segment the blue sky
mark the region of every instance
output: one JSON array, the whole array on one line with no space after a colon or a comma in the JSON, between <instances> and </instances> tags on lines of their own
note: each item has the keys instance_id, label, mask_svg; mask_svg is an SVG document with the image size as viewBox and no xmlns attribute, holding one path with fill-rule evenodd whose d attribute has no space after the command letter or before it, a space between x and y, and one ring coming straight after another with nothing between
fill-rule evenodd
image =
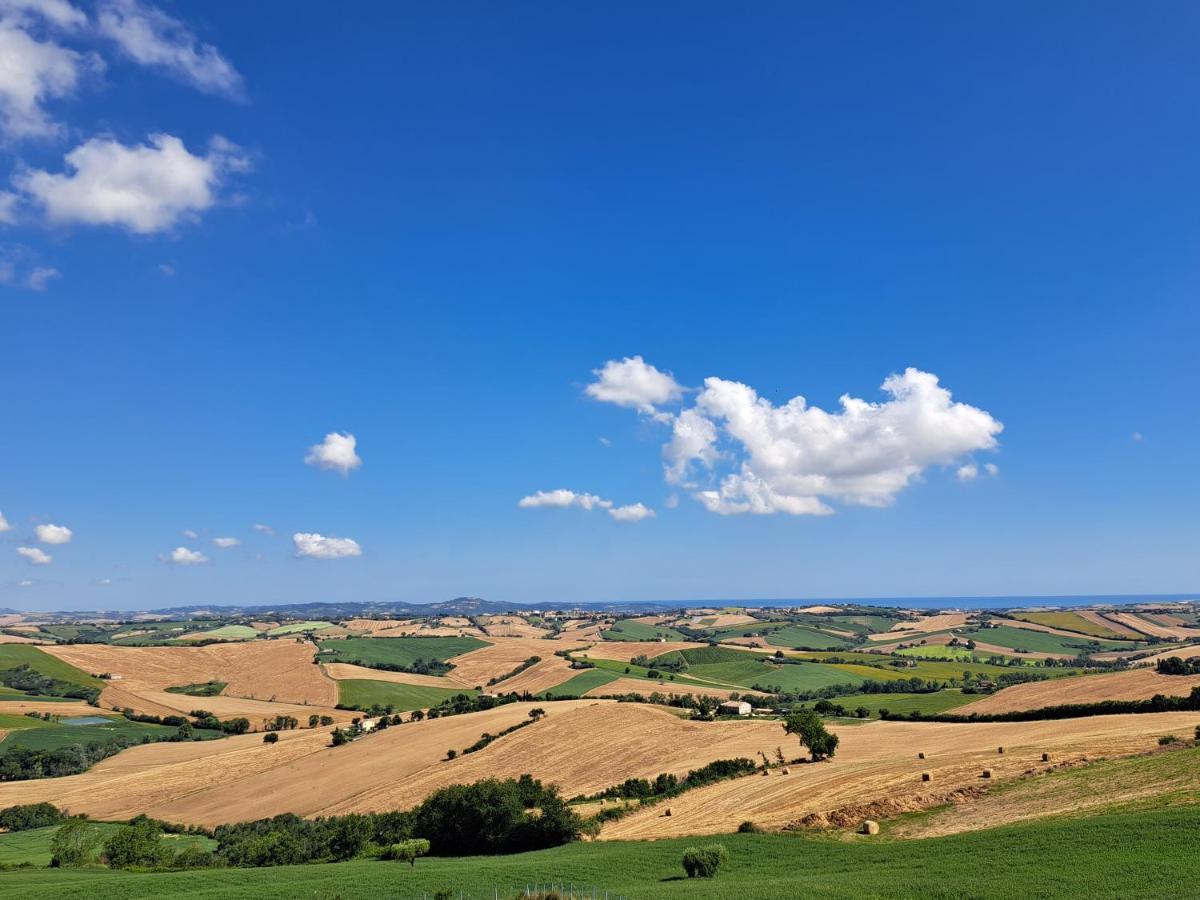
<instances>
[{"instance_id":1,"label":"blue sky","mask_svg":"<svg viewBox=\"0 0 1200 900\"><path fill-rule=\"evenodd\" d=\"M1193 4L862 5L839 9L812 4L374 4L339 13L327 4L0 1L0 51L22 62L0 79L0 410L1 605L32 609L360 600L434 602L463 594L547 604L603 600L1181 592L1200 587L1198 447L1200 16ZM891 375L923 385L906 403L880 389ZM304 461L328 433L355 436L330 456ZM681 420L713 440L670 450ZM843 394L876 405L840 418Z\"/></svg>"}]
</instances>

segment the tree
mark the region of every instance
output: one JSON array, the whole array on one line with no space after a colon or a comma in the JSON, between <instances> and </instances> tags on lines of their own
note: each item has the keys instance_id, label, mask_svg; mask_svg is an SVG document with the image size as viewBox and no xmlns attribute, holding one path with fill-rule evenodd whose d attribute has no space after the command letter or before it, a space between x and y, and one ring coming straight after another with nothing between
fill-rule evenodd
<instances>
[{"instance_id":1,"label":"tree","mask_svg":"<svg viewBox=\"0 0 1200 900\"><path fill-rule=\"evenodd\" d=\"M279 738L277 732L269 732L264 735L263 742L267 744L274 744L278 742Z\"/></svg>"},{"instance_id":2,"label":"tree","mask_svg":"<svg viewBox=\"0 0 1200 900\"><path fill-rule=\"evenodd\" d=\"M427 839L417 838L402 841L391 845L384 850L381 856L385 860L410 862L410 866L415 867L415 860L428 854L430 849L430 843Z\"/></svg>"},{"instance_id":3,"label":"tree","mask_svg":"<svg viewBox=\"0 0 1200 900\"><path fill-rule=\"evenodd\" d=\"M335 728L331 737L331 746L341 746L349 742L350 739L344 730L340 728Z\"/></svg>"},{"instance_id":4,"label":"tree","mask_svg":"<svg viewBox=\"0 0 1200 900\"><path fill-rule=\"evenodd\" d=\"M81 818L71 818L55 832L50 847L52 856L50 866L55 867L74 867L83 865L90 861L90 857L98 842L100 835L92 829L87 821Z\"/></svg>"},{"instance_id":5,"label":"tree","mask_svg":"<svg viewBox=\"0 0 1200 900\"><path fill-rule=\"evenodd\" d=\"M801 744L808 749L814 762L834 755L840 739L827 731L819 715L812 710L798 709L789 714L784 724L785 733L797 736Z\"/></svg>"},{"instance_id":6,"label":"tree","mask_svg":"<svg viewBox=\"0 0 1200 900\"><path fill-rule=\"evenodd\" d=\"M171 849L160 841L161 831L160 827L149 819L140 818L115 833L104 845L104 854L111 868L153 867L167 864L173 856Z\"/></svg>"},{"instance_id":7,"label":"tree","mask_svg":"<svg viewBox=\"0 0 1200 900\"><path fill-rule=\"evenodd\" d=\"M425 716L423 711L419 709L412 711L410 718L412 722L417 722L423 720Z\"/></svg>"},{"instance_id":8,"label":"tree","mask_svg":"<svg viewBox=\"0 0 1200 900\"><path fill-rule=\"evenodd\" d=\"M316 727L320 721L320 716L316 714L313 714L308 717L308 726L312 728Z\"/></svg>"},{"instance_id":9,"label":"tree","mask_svg":"<svg viewBox=\"0 0 1200 900\"><path fill-rule=\"evenodd\" d=\"M530 710L528 715L530 719L537 720L545 716L546 714L543 708L538 707Z\"/></svg>"},{"instance_id":10,"label":"tree","mask_svg":"<svg viewBox=\"0 0 1200 900\"><path fill-rule=\"evenodd\" d=\"M721 865L727 861L728 855L724 847L718 844L713 844L702 847L690 847L685 850L682 860L682 864L689 878L704 877L714 877Z\"/></svg>"}]
</instances>

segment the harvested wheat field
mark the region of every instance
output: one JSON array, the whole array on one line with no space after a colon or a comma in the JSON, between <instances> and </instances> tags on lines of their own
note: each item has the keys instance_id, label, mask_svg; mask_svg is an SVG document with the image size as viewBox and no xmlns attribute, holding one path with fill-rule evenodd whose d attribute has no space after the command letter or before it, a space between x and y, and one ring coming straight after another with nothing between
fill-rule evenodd
<instances>
[{"instance_id":1,"label":"harvested wheat field","mask_svg":"<svg viewBox=\"0 0 1200 900\"><path fill-rule=\"evenodd\" d=\"M1148 666L1155 665L1159 660L1174 657L1188 659L1200 656L1200 644L1163 651L1137 660L1133 664L1140 666ZM1110 654L1098 654L1096 658L1106 658ZM1113 659L1125 654L1117 654Z\"/></svg>"},{"instance_id":2,"label":"harvested wheat field","mask_svg":"<svg viewBox=\"0 0 1200 900\"><path fill-rule=\"evenodd\" d=\"M878 641L903 639L906 633L922 633L963 627L966 623L966 613L944 613L936 615L921 617L915 620L898 622L890 631L868 636L871 641Z\"/></svg>"},{"instance_id":3,"label":"harvested wheat field","mask_svg":"<svg viewBox=\"0 0 1200 900\"><path fill-rule=\"evenodd\" d=\"M324 663L321 667L327 675L337 681L351 679L362 679L424 686L448 688L462 687L459 684L441 676L424 675L412 673L387 671L346 663Z\"/></svg>"},{"instance_id":4,"label":"harvested wheat field","mask_svg":"<svg viewBox=\"0 0 1200 900\"><path fill-rule=\"evenodd\" d=\"M1166 626L1158 624L1136 615L1128 613L1108 613L1107 618L1150 636L1175 640L1184 640L1196 638L1200 638L1200 629L1181 625L1175 626Z\"/></svg>"},{"instance_id":5,"label":"harvested wheat field","mask_svg":"<svg viewBox=\"0 0 1200 900\"><path fill-rule=\"evenodd\" d=\"M1098 610L1075 610L1081 617L1092 623L1121 635L1132 640L1138 640L1142 638L1141 634L1127 626L1104 617Z\"/></svg>"},{"instance_id":6,"label":"harvested wheat field","mask_svg":"<svg viewBox=\"0 0 1200 900\"><path fill-rule=\"evenodd\" d=\"M485 635L482 639L491 642L489 646L479 648L448 660L456 667L447 674L447 678L464 686L471 687L477 686L484 687L490 679L502 677L512 671L531 656L540 656L543 660L554 655L554 651L585 646L582 642L555 642L534 638L493 638Z\"/></svg>"},{"instance_id":7,"label":"harvested wheat field","mask_svg":"<svg viewBox=\"0 0 1200 900\"><path fill-rule=\"evenodd\" d=\"M321 811L326 814L409 808L438 787L491 777L504 778L530 773L548 783L558 784L567 797L583 793L593 793L630 777L653 777L663 771L681 774L720 758L755 755L760 750L772 752L783 732L777 723L761 721L699 722L685 720L668 711L647 705L583 700L543 704L547 718L499 740L479 752L427 768L403 778L393 778ZM492 727L478 727L471 739Z\"/></svg>"},{"instance_id":8,"label":"harvested wheat field","mask_svg":"<svg viewBox=\"0 0 1200 900\"><path fill-rule=\"evenodd\" d=\"M554 688L578 674L578 670L572 670L567 659L542 652L541 661L513 677L502 681L485 689L492 692L503 693L513 692L537 694Z\"/></svg>"},{"instance_id":9,"label":"harvested wheat field","mask_svg":"<svg viewBox=\"0 0 1200 900\"><path fill-rule=\"evenodd\" d=\"M1176 744L1133 757L1051 767L1051 771L1021 780L1002 791L991 791L917 819L897 822L888 833L890 837L905 839L931 837L993 827L998 823L1010 824L1053 816L1078 815L1099 809L1151 807L1160 809L1174 805L1194 805L1200 798L1200 779L1196 777L1197 753L1183 744Z\"/></svg>"},{"instance_id":10,"label":"harvested wheat field","mask_svg":"<svg viewBox=\"0 0 1200 900\"><path fill-rule=\"evenodd\" d=\"M331 707L337 703L337 686L313 661L315 651L312 644L291 639L215 644L202 647L119 647L97 644L63 645L45 648L47 652L89 673L111 673L114 677L100 697L105 705L113 694L138 696L146 691L160 691L166 687L213 681L227 682L223 696ZM200 698L169 694L178 702L195 705ZM113 706L130 706L127 701Z\"/></svg>"},{"instance_id":11,"label":"harvested wheat field","mask_svg":"<svg viewBox=\"0 0 1200 900\"><path fill-rule=\"evenodd\" d=\"M1112 757L1145 752L1156 746L1159 735L1186 733L1196 725L1197 713L1162 713L1098 717L1044 722L951 724L875 721L865 725L833 728L842 738L836 757L823 763L794 765L787 776L774 770L769 777L751 776L705 787L670 800L671 817L662 817L663 807L651 807L605 826L600 839L650 839L685 835L729 833L747 819L767 829L857 825L865 818L876 819L955 801L980 792L983 768L993 771L989 784L1011 781L1030 771L1085 757ZM776 732L769 745L783 744L789 757L798 750L795 739L786 739L775 722ZM1042 752L1051 753L1051 763L1041 763ZM931 772L931 782L921 782L921 772ZM926 760L917 759L917 752L926 752Z\"/></svg>"},{"instance_id":12,"label":"harvested wheat field","mask_svg":"<svg viewBox=\"0 0 1200 900\"><path fill-rule=\"evenodd\" d=\"M38 644L45 643L44 641L24 636L0 633L0 643L23 643Z\"/></svg>"},{"instance_id":13,"label":"harvested wheat field","mask_svg":"<svg viewBox=\"0 0 1200 900\"><path fill-rule=\"evenodd\" d=\"M1093 703L1105 700L1137 700L1148 699L1158 694L1170 696L1187 696L1194 686L1200 685L1200 675L1190 676L1159 675L1151 669L1139 669L1117 673L1063 678L1015 685L954 710L954 714L993 713L1037 709L1049 706L1077 703Z\"/></svg>"},{"instance_id":14,"label":"harvested wheat field","mask_svg":"<svg viewBox=\"0 0 1200 900\"><path fill-rule=\"evenodd\" d=\"M467 747L486 731L495 732L527 719L529 710L538 704L518 703L479 713L409 723L366 736L343 747L329 747L330 728L282 732L276 745L263 744L261 735L247 735L202 742L149 744L128 749L78 776L0 784L0 806L44 801L97 818L124 819L142 812L169 821L210 825L261 818L289 811L313 816L338 808L382 808L355 803L358 796L374 793L381 784L406 785L425 770L439 771L452 765L442 762L448 747ZM549 720L600 701L572 701L553 704ZM530 726L517 734L538 729L542 724Z\"/></svg>"},{"instance_id":15,"label":"harvested wheat field","mask_svg":"<svg viewBox=\"0 0 1200 900\"><path fill-rule=\"evenodd\" d=\"M604 659L628 662L637 656L643 655L653 658L663 654L677 650L705 647L707 644L691 642L644 642L622 641L603 641L589 647L584 655L596 659Z\"/></svg>"},{"instance_id":16,"label":"harvested wheat field","mask_svg":"<svg viewBox=\"0 0 1200 900\"><path fill-rule=\"evenodd\" d=\"M531 625L523 617L508 615L494 615L488 617L483 624L487 634L491 637L539 638L548 634L548 629Z\"/></svg>"}]
</instances>

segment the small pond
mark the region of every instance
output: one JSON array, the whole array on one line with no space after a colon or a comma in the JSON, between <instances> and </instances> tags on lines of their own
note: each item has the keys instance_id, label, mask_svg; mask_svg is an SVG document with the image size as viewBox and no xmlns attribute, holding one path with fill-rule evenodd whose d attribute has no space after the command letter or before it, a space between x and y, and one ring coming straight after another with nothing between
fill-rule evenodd
<instances>
[{"instance_id":1,"label":"small pond","mask_svg":"<svg viewBox=\"0 0 1200 900\"><path fill-rule=\"evenodd\" d=\"M112 719L101 716L86 716L81 716L69 717L61 719L60 723L66 725L80 725L82 726L91 725L112 724Z\"/></svg>"}]
</instances>

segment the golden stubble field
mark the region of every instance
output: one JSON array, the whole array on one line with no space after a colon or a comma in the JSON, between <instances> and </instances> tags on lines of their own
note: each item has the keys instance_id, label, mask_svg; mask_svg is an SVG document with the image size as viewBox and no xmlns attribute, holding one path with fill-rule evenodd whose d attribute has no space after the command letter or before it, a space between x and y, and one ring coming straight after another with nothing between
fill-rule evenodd
<instances>
[{"instance_id":1,"label":"golden stubble field","mask_svg":"<svg viewBox=\"0 0 1200 900\"><path fill-rule=\"evenodd\" d=\"M255 724L264 716L284 714L305 718L314 712L347 721L349 714L333 709L337 701L337 684L313 663L314 648L311 643L286 639L279 640L213 644L201 647L119 647L97 644L47 646L43 650L91 674L108 673L113 676L101 693L100 705L111 708L131 708L139 712L158 715L186 713L195 708L207 709L221 717L246 716ZM164 688L211 681L227 682L223 696L199 697L165 692Z\"/></svg>"},{"instance_id":2,"label":"golden stubble field","mask_svg":"<svg viewBox=\"0 0 1200 900\"><path fill-rule=\"evenodd\" d=\"M954 714L996 713L1037 709L1049 706L1079 703L1094 703L1106 700L1144 700L1159 694L1169 696L1188 696L1193 687L1200 686L1200 676L1175 676L1158 674L1152 669L1137 669L1118 673L1090 675L1018 684L953 710ZM1200 713L1196 717L1200 725Z\"/></svg>"}]
</instances>

